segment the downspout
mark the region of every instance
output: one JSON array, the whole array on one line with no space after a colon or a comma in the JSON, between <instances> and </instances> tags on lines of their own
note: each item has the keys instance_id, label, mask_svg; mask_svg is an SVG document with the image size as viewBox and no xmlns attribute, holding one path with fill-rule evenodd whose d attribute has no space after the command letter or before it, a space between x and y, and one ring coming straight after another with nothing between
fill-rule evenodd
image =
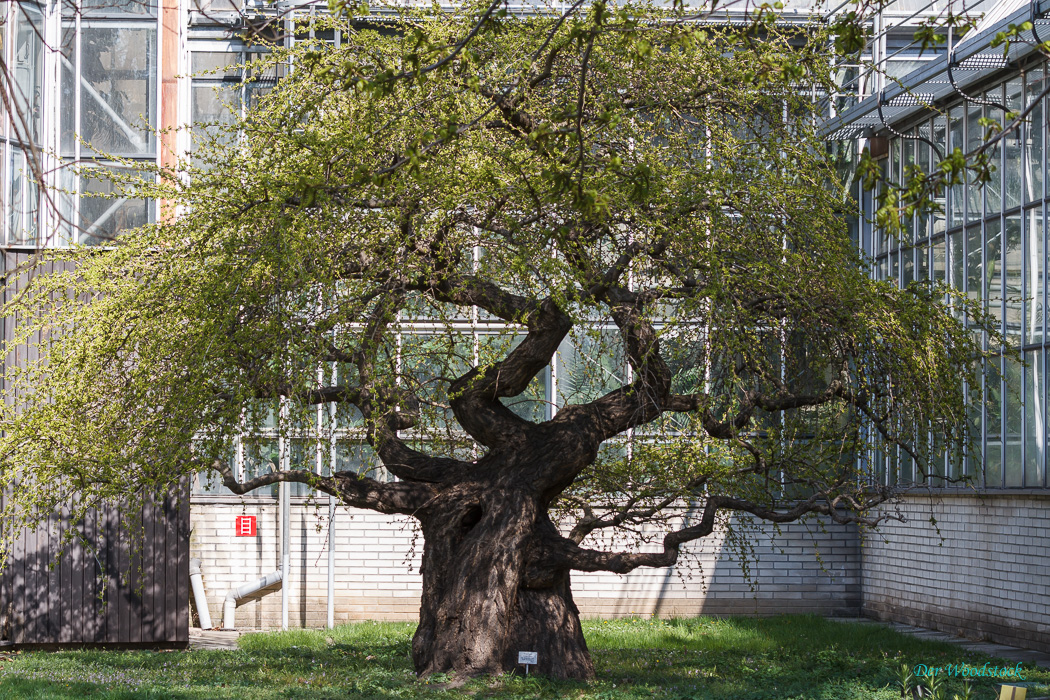
<instances>
[{"instance_id":1,"label":"downspout","mask_svg":"<svg viewBox=\"0 0 1050 700\"><path fill-rule=\"evenodd\" d=\"M290 534L289 491L288 484L283 481L279 483L279 496L282 526L281 540L282 560L281 569L278 573L290 571L290 551L289 542ZM289 606L288 587L282 584L281 613L282 629L287 631L289 619Z\"/></svg>"},{"instance_id":2,"label":"downspout","mask_svg":"<svg viewBox=\"0 0 1050 700\"><path fill-rule=\"evenodd\" d=\"M200 559L194 558L190 560L190 580L201 629L210 629L213 627L205 591L202 578L201 563Z\"/></svg>"},{"instance_id":3,"label":"downspout","mask_svg":"<svg viewBox=\"0 0 1050 700\"><path fill-rule=\"evenodd\" d=\"M282 571L277 570L253 582L247 583L235 589L231 589L225 598L223 616L223 629L235 629L235 615L237 603L241 600L263 589L283 581ZM282 592L286 587L282 586Z\"/></svg>"},{"instance_id":4,"label":"downspout","mask_svg":"<svg viewBox=\"0 0 1050 700\"><path fill-rule=\"evenodd\" d=\"M329 495L328 559L327 584L327 628L334 628L334 568L335 564L334 543L334 534L333 530L336 511L336 500L334 496Z\"/></svg>"}]
</instances>

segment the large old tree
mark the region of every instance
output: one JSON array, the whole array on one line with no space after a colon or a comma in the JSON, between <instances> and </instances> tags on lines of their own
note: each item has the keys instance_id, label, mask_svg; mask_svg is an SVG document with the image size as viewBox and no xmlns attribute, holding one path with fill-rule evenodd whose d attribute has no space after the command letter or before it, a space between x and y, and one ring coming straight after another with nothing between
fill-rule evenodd
<instances>
[{"instance_id":1,"label":"large old tree","mask_svg":"<svg viewBox=\"0 0 1050 700\"><path fill-rule=\"evenodd\" d=\"M966 448L964 383L978 349L937 292L873 282L850 242L844 217L850 212L815 130L814 98L829 88L824 29L785 30L760 11L745 26L690 22L674 11L661 14L599 3L550 16L516 19L489 5L461 15L402 17L342 27L341 45L305 42L271 57L288 75L234 126L210 125L181 172L162 173L145 194L164 200L165 222L127 234L110 248L57 252L23 274L5 312L18 320L14 344L33 345L40 360L8 372L0 465L25 518L60 507L58 482L85 493L73 510L211 470L239 494L284 481L305 483L351 506L413 517L423 531L423 600L412 652L418 673L494 674L516 667L516 650L538 650L541 673L584 679L594 674L570 590L570 573L672 566L686 543L709 535L726 512L783 524L810 515L841 523L866 522L893 491L866 478L862 455L888 444L919 466ZM381 469L310 473L287 458L240 475L231 454L268 429L301 451L371 449ZM600 545L609 528L638 525L691 509L686 526L667 518L661 547L619 552ZM553 362L558 390L544 394Z\"/></svg>"}]
</instances>

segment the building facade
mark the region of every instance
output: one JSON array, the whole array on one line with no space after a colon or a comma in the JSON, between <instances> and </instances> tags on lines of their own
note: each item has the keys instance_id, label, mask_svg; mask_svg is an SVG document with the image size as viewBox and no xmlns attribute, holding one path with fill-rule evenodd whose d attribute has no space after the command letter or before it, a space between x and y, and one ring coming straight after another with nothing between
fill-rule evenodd
<instances>
[{"instance_id":1,"label":"building facade","mask_svg":"<svg viewBox=\"0 0 1050 700\"><path fill-rule=\"evenodd\" d=\"M874 21L865 61L839 67L841 92L825 97L828 137L848 165L864 147L878 157L890 183L902 183L910 163L930 169L957 146L966 152L980 147L990 118L1005 125L1005 112L1028 110L1025 121L989 150L997 166L987 185L955 185L942 196L943 210L905 221L903 237L891 237L869 223L877 193L855 190L860 208L852 230L876 277L903 285L928 278L982 303L1008 341L997 367L988 367L972 417L981 427L981 453L969 455L958 473L942 470L925 478L895 450L861 455L874 480L916 487L900 507L904 522L891 521L877 533L813 522L755 530L749 546L736 538L749 524L739 521L694 546L676 569L573 576L575 596L584 615L770 614L774 613L869 614L1050 650L1050 483L1047 479L1046 299L1048 186L1045 58L1031 49L1050 3L1017 7L987 2L966 9L987 15L976 33L923 52L910 41L917 23L946 9L941 2L893 2ZM285 42L297 40L289 21L319 11L319 5L236 6L227 0L87 0L82 4L25 2L0 4L8 78L0 173L0 241L11 254L73 243L104 245L120 231L164 216L160 202L93 196L111 191L108 171L170 165L218 126L230 123L279 77L249 74L245 65L260 49L238 38L244 23L268 19ZM316 626L351 619L413 619L419 607L418 536L409 522L372 513L347 511L297 485L238 498L201 476L192 485L190 551L201 562L210 618L218 626L227 591L281 569L283 581L245 597L236 612L238 627ZM625 361L593 344L612 329L598 328L565 344L516 410L531 418L546 418L566 401L599 394L608 383L630 380ZM380 466L351 421L332 416L337 449L322 454L266 429L236 445L237 473L249 477L275 464L318 471L351 469L382 474ZM1035 35L1004 52L990 46L997 32L1024 18L1033 22ZM462 319L462 333L477 351L491 327L476 317ZM405 323L402 343L406 358L434 329ZM789 17L808 18L816 8L788 3ZM254 537L238 532L238 517L255 517ZM89 166L73 176L72 163ZM320 37L338 43L337 32Z\"/></svg>"}]
</instances>

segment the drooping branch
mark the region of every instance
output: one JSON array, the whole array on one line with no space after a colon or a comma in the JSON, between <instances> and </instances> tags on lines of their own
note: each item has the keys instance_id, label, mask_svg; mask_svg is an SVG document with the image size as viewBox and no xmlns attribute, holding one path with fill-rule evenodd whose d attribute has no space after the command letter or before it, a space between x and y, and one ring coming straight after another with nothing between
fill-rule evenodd
<instances>
[{"instance_id":1,"label":"drooping branch","mask_svg":"<svg viewBox=\"0 0 1050 700\"><path fill-rule=\"evenodd\" d=\"M887 488L871 490L862 502L852 497L816 493L790 508L780 509L769 508L744 499L721 495L708 497L698 524L668 533L663 540L663 550L658 552L609 552L584 548L570 538L545 536L533 542L530 553L530 575L539 577L550 575L543 572L553 569L569 569L581 571L607 571L623 575L641 567L669 567L677 562L682 545L710 535L715 528L717 515L720 510L748 513L760 519L774 523L786 523L796 521L809 514L825 515L837 524L862 524L873 527L893 515L885 512L872 515L858 514L886 501L892 494Z\"/></svg>"},{"instance_id":2,"label":"drooping branch","mask_svg":"<svg viewBox=\"0 0 1050 700\"><path fill-rule=\"evenodd\" d=\"M282 482L303 483L340 499L347 505L374 510L380 513L414 515L436 494L428 485L406 482L382 483L371 478L348 472L338 473L330 477L326 477L302 470L276 471L258 476L245 482L239 482L231 467L226 462L215 462L209 466L222 476L224 485L237 495L244 495L260 488Z\"/></svg>"},{"instance_id":3,"label":"drooping branch","mask_svg":"<svg viewBox=\"0 0 1050 700\"><path fill-rule=\"evenodd\" d=\"M641 523L651 521L681 498L677 492L648 505L641 505L642 498L641 494L635 494L628 498L627 502L601 515L596 515L593 508L588 503L585 507L585 514L573 527L568 536L569 539L578 544L594 531L601 529L618 527L627 523ZM708 479L705 475L692 480L685 488L683 492L692 492L701 489Z\"/></svg>"}]
</instances>

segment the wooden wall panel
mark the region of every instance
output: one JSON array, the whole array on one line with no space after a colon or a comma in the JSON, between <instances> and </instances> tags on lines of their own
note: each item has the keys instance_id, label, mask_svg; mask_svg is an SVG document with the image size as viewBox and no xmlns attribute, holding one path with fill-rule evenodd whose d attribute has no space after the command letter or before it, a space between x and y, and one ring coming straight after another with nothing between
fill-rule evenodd
<instances>
[{"instance_id":1,"label":"wooden wall panel","mask_svg":"<svg viewBox=\"0 0 1050 700\"><path fill-rule=\"evenodd\" d=\"M26 532L14 542L10 560L0 573L0 645L72 645L95 644L183 646L188 642L189 610L189 480L165 497L132 509L129 504L114 504L89 512L82 523L69 523L69 509L51 515L36 531ZM32 348L13 346L14 319L0 317L0 361L8 365L37 358ZM31 261L32 251L1 251L4 272ZM61 534L72 524L81 536L67 542ZM23 290L30 280L23 273L9 294ZM0 518L8 504L0 493Z\"/></svg>"},{"instance_id":2,"label":"wooden wall panel","mask_svg":"<svg viewBox=\"0 0 1050 700\"><path fill-rule=\"evenodd\" d=\"M142 507L145 527L139 527L137 513L129 517L127 504L119 504L92 511L78 528L89 546L74 540L59 553L61 516L57 514L35 531L26 533L16 542L9 565L0 573L0 644L31 645L100 644L181 646L188 641L189 599L188 555L189 551L189 490L187 481L175 495Z\"/></svg>"}]
</instances>

